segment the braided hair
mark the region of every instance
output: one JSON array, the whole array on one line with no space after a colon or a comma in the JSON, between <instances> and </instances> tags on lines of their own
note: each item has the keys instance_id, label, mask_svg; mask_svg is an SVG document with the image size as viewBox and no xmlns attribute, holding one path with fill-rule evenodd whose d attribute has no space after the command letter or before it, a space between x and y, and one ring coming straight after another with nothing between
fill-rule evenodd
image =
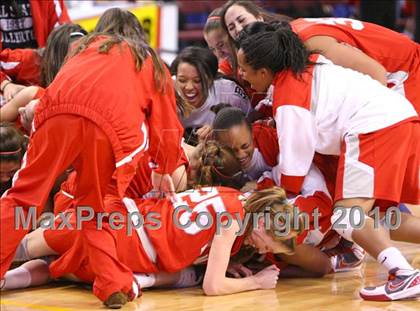
<instances>
[{"instance_id":1,"label":"braided hair","mask_svg":"<svg viewBox=\"0 0 420 311\"><path fill-rule=\"evenodd\" d=\"M224 186L239 189L244 185L247 180L245 180L245 175L242 170L240 163L236 158L233 152L229 147L221 145L215 141L208 141L197 146L199 155L199 174L196 184L202 186Z\"/></svg>"}]
</instances>

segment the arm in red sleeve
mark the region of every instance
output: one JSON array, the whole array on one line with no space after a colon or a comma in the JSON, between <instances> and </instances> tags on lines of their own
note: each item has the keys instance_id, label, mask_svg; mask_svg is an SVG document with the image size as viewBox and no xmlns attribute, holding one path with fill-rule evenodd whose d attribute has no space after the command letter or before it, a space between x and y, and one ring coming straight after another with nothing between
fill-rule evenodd
<instances>
[{"instance_id":1,"label":"arm in red sleeve","mask_svg":"<svg viewBox=\"0 0 420 311\"><path fill-rule=\"evenodd\" d=\"M57 1L49 1L48 4L48 16L44 16L49 19L48 20L48 32L49 30L47 37L52 30L59 25L66 23L71 23L64 0L59 0Z\"/></svg>"},{"instance_id":2,"label":"arm in red sleeve","mask_svg":"<svg viewBox=\"0 0 420 311\"><path fill-rule=\"evenodd\" d=\"M40 69L41 57L35 49L17 49L13 50L9 49L5 49L0 52L1 69L0 78L0 83L4 80L8 78L15 83L26 85L39 85L40 81Z\"/></svg>"},{"instance_id":3,"label":"arm in red sleeve","mask_svg":"<svg viewBox=\"0 0 420 311\"><path fill-rule=\"evenodd\" d=\"M10 49L3 49L0 53L0 59L1 63L0 68L0 83L1 83L5 80L12 80L14 76L10 77L9 75L17 72L16 68L18 64L15 60L15 62L11 62L11 55L14 51ZM17 52L16 54L15 52L15 57L18 56Z\"/></svg>"},{"instance_id":4,"label":"arm in red sleeve","mask_svg":"<svg viewBox=\"0 0 420 311\"><path fill-rule=\"evenodd\" d=\"M60 25L66 23L70 23L72 22L68 13L64 0L59 0L59 4L61 9L61 13L62 14L58 15L58 22Z\"/></svg>"},{"instance_id":5,"label":"arm in red sleeve","mask_svg":"<svg viewBox=\"0 0 420 311\"><path fill-rule=\"evenodd\" d=\"M272 176L272 172L270 171L265 171L262 176L258 179L257 184L257 190L261 190L273 187L276 185Z\"/></svg>"},{"instance_id":6,"label":"arm in red sleeve","mask_svg":"<svg viewBox=\"0 0 420 311\"><path fill-rule=\"evenodd\" d=\"M149 153L157 166L154 171L160 174L170 174L177 168L177 164L180 157L180 147L183 134L183 128L179 121L176 111L176 106L174 88L172 80L168 71L165 67L166 83L163 91L156 91L156 93L153 97L153 102L151 106L150 113L148 117L149 121L150 140Z\"/></svg>"},{"instance_id":7,"label":"arm in red sleeve","mask_svg":"<svg viewBox=\"0 0 420 311\"><path fill-rule=\"evenodd\" d=\"M30 1L33 22L34 26L34 34L39 47L43 47L46 45L47 39L52 30L59 25L66 23L71 23L64 0L47 1L31 0Z\"/></svg>"}]
</instances>

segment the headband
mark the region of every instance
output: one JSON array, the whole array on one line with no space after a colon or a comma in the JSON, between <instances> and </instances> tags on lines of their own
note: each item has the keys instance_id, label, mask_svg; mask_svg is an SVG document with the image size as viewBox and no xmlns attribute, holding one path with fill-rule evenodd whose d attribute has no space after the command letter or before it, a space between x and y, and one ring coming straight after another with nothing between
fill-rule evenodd
<instances>
[{"instance_id":1,"label":"headband","mask_svg":"<svg viewBox=\"0 0 420 311\"><path fill-rule=\"evenodd\" d=\"M234 179L242 174L244 173L241 171L239 171L231 176L226 175L222 173L218 170L216 166L212 165L211 168L220 176L224 178L231 179L231 180Z\"/></svg>"},{"instance_id":2,"label":"headband","mask_svg":"<svg viewBox=\"0 0 420 311\"><path fill-rule=\"evenodd\" d=\"M214 20L219 20L222 18L219 16L210 16L212 17L208 17L207 20L207 21Z\"/></svg>"},{"instance_id":3,"label":"headband","mask_svg":"<svg viewBox=\"0 0 420 311\"><path fill-rule=\"evenodd\" d=\"M0 152L0 155L9 155L16 154L20 152L21 152L22 148L20 148L14 151L4 151Z\"/></svg>"},{"instance_id":4,"label":"headband","mask_svg":"<svg viewBox=\"0 0 420 311\"><path fill-rule=\"evenodd\" d=\"M78 36L82 36L82 37L86 35L81 32L73 32L71 33L70 34L70 38Z\"/></svg>"}]
</instances>

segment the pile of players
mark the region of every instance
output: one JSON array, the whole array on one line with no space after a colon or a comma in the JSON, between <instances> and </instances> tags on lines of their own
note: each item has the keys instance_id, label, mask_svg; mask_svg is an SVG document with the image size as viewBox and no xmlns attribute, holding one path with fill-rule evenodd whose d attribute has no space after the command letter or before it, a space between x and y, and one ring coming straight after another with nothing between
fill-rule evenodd
<instances>
[{"instance_id":1,"label":"pile of players","mask_svg":"<svg viewBox=\"0 0 420 311\"><path fill-rule=\"evenodd\" d=\"M1 248L1 288L5 290L41 285L53 279L67 278L93 284L93 293L110 308L118 308L141 294L141 289L159 286L182 287L202 285L205 295L221 295L250 290L275 288L279 277L320 277L326 274L360 268L366 252L386 268L392 277L385 284L361 289L360 296L367 300L395 300L417 297L420 293L420 272L410 265L391 240L420 243L420 219L410 213L405 204L419 209L420 128L418 83L420 79L420 49L418 44L403 36L380 26L351 19L331 18L291 19L267 13L250 1L230 1L209 15L203 34L210 48L189 47L180 52L168 69L147 43L145 32L133 13L119 9L109 9L102 15L94 31L88 34L79 26L66 23L51 31L42 56L34 49L4 49L1 54L3 66L0 87L3 97L0 132L0 157L2 168L2 191L0 220ZM32 230L16 223L17 213L23 220L32 217L39 227ZM43 211L59 215L53 224L42 219ZM7 271L13 261L26 262L17 268ZM143 216L143 226L139 225L132 215ZM136 229L134 235L125 230L134 223ZM28 143L16 127L30 135Z\"/></svg>"}]
</instances>

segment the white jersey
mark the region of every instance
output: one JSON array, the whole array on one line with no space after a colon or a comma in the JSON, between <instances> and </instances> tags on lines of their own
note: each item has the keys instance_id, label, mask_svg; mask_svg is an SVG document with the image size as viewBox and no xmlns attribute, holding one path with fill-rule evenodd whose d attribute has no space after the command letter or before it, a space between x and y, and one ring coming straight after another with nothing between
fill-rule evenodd
<instances>
[{"instance_id":1,"label":"white jersey","mask_svg":"<svg viewBox=\"0 0 420 311\"><path fill-rule=\"evenodd\" d=\"M301 80L297 79L289 72L280 73L275 79L274 84L273 107L281 151L279 158L279 173L294 178L298 176L305 176L309 171L315 152L330 155L340 155L341 143L346 135L370 133L390 126L406 119L417 116L416 111L408 100L399 94L388 89L366 75L333 64L322 56L311 60L324 64L314 66L312 73L304 73ZM289 184L297 183L290 179Z\"/></svg>"},{"instance_id":2,"label":"white jersey","mask_svg":"<svg viewBox=\"0 0 420 311\"><path fill-rule=\"evenodd\" d=\"M262 154L258 148L254 148L254 151L252 156L251 163L247 169L245 169L245 172L250 179L251 180L256 180L261 177L261 176L265 171L269 171L273 168L267 164Z\"/></svg>"},{"instance_id":3,"label":"white jersey","mask_svg":"<svg viewBox=\"0 0 420 311\"><path fill-rule=\"evenodd\" d=\"M221 103L227 103L242 110L247 115L251 110L251 104L249 99L242 88L235 82L230 80L221 78L214 81L214 85L209 91L208 97L205 102L201 107L194 109L188 117L179 117L184 128L198 128L204 125L212 125L215 115L210 109L215 106Z\"/></svg>"},{"instance_id":4,"label":"white jersey","mask_svg":"<svg viewBox=\"0 0 420 311\"><path fill-rule=\"evenodd\" d=\"M313 164L311 164L308 172L304 178L301 187L299 196L309 197L313 195L317 192L322 192L331 199L331 195L326 184L325 177L318 168ZM281 185L281 180L278 179L281 178L281 174L278 173L279 167L278 165L269 170L265 171L256 183L262 184L268 181L272 184ZM287 199L292 200L298 197L294 194L289 194Z\"/></svg>"}]
</instances>

